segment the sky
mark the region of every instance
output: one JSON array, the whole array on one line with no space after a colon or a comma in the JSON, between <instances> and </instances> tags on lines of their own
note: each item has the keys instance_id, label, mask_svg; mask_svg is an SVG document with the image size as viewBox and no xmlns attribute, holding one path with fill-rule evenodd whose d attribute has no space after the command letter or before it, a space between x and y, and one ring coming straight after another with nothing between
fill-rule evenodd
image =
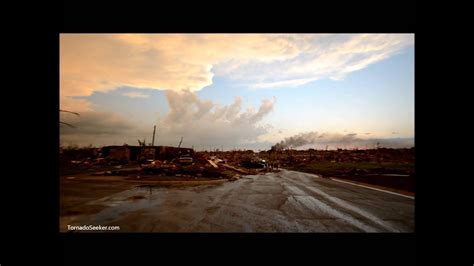
<instances>
[{"instance_id":1,"label":"sky","mask_svg":"<svg viewBox=\"0 0 474 266\"><path fill-rule=\"evenodd\" d=\"M154 124L156 126L155 145L177 145L183 136L182 146L203 150L216 149L269 149L276 144L290 148L372 148L378 144L387 147L414 147L414 34L60 34L60 109L79 113L79 116L61 111L61 120L75 127L60 124L60 145L96 146L129 144L138 145L138 139L151 143Z\"/></svg>"}]
</instances>

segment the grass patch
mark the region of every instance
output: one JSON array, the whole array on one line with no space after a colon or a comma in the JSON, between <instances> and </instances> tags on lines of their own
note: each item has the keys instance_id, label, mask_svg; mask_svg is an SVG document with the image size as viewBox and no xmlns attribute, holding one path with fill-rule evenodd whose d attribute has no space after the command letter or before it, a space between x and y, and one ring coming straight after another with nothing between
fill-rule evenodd
<instances>
[{"instance_id":1,"label":"grass patch","mask_svg":"<svg viewBox=\"0 0 474 266\"><path fill-rule=\"evenodd\" d=\"M414 163L402 163L388 162L384 163L372 162L337 162L320 161L314 162L301 164L288 167L289 169L294 170L313 173L320 174L324 176L336 176L345 175L351 171L356 170L364 171L365 173L370 174L374 173L381 174L409 174L409 175L414 173Z\"/></svg>"}]
</instances>

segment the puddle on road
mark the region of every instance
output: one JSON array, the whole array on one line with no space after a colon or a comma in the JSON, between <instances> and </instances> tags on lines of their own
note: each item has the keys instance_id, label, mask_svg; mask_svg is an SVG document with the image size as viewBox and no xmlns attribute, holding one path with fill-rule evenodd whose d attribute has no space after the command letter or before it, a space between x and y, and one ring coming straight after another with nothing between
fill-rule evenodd
<instances>
[{"instance_id":1,"label":"puddle on road","mask_svg":"<svg viewBox=\"0 0 474 266\"><path fill-rule=\"evenodd\" d=\"M354 211L354 207L334 203L334 199L328 201L326 197L343 193L338 186L319 186L322 191L306 191L306 181L313 177L302 178L298 175L283 172L278 174L260 175L249 175L233 182L227 182L214 185L205 184L197 186L180 186L162 187L153 185L144 185L104 197L87 203L93 205L101 205L105 207L98 213L78 218L73 221L65 221L69 224L124 225L124 230L139 231L180 231L193 230L200 231L273 232L278 231L289 232L300 231L323 232L332 231L337 232L370 231L378 231L382 227L373 224L373 218L364 213Z\"/></svg>"},{"instance_id":2,"label":"puddle on road","mask_svg":"<svg viewBox=\"0 0 474 266\"><path fill-rule=\"evenodd\" d=\"M111 224L122 219L129 214L139 211L144 211L154 215L178 208L178 212L186 209L193 210L203 206L209 202L208 196L223 195L246 182L252 182L248 179L254 179L259 176L249 176L247 180L238 180L215 185L207 184L196 186L189 186L163 187L152 185L143 185L95 200L88 202L87 205L100 205L106 207L97 213L80 217L76 217L74 223L81 224L98 224L102 225ZM196 198L196 194L201 194L202 196ZM212 196L210 202L214 201ZM212 212L217 210L211 209Z\"/></svg>"},{"instance_id":3,"label":"puddle on road","mask_svg":"<svg viewBox=\"0 0 474 266\"><path fill-rule=\"evenodd\" d=\"M172 203L182 198L183 201L178 201L178 207L183 207L191 203L187 199L189 195L202 192L210 188L217 187L214 185L207 185L188 187L179 187L167 188L150 185L142 185L132 189L120 192L116 194L87 203L89 205L102 205L107 207L98 213L90 216L86 219L96 224L103 224L110 223L120 218L128 213L144 209L156 208L158 212L160 210L160 206L169 201L169 196L173 194Z\"/></svg>"},{"instance_id":4,"label":"puddle on road","mask_svg":"<svg viewBox=\"0 0 474 266\"><path fill-rule=\"evenodd\" d=\"M148 187L137 187L132 189L121 192L108 197L107 197L87 203L93 205L97 204L106 206L106 208L96 214L89 216L95 224L105 224L113 221L119 218L126 213L157 206L162 202L164 198L158 195L164 192L158 188Z\"/></svg>"}]
</instances>

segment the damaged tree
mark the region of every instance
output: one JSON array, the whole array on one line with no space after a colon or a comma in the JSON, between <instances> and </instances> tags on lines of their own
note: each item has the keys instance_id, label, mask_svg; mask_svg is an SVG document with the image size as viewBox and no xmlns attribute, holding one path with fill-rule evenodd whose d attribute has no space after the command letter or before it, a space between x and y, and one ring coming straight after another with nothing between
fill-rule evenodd
<instances>
[{"instance_id":1,"label":"damaged tree","mask_svg":"<svg viewBox=\"0 0 474 266\"><path fill-rule=\"evenodd\" d=\"M58 111L63 112L74 114L78 116L80 116L80 114L78 113L65 110L61 110L61 109ZM61 124L63 124L68 126L74 128L74 126L68 123L61 121L58 122Z\"/></svg>"}]
</instances>

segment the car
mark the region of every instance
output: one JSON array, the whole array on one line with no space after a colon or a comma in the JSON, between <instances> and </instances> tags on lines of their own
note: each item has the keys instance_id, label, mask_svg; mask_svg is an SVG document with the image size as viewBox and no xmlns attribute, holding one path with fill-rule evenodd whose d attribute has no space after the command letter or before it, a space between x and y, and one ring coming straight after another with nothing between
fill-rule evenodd
<instances>
[{"instance_id":1,"label":"car","mask_svg":"<svg viewBox=\"0 0 474 266\"><path fill-rule=\"evenodd\" d=\"M142 165L141 163L141 167L144 168L154 168L155 166L155 160L149 159L147 159Z\"/></svg>"},{"instance_id":2,"label":"car","mask_svg":"<svg viewBox=\"0 0 474 266\"><path fill-rule=\"evenodd\" d=\"M179 162L183 164L189 164L193 163L193 158L189 155L182 155L184 156L180 156L178 159Z\"/></svg>"}]
</instances>

